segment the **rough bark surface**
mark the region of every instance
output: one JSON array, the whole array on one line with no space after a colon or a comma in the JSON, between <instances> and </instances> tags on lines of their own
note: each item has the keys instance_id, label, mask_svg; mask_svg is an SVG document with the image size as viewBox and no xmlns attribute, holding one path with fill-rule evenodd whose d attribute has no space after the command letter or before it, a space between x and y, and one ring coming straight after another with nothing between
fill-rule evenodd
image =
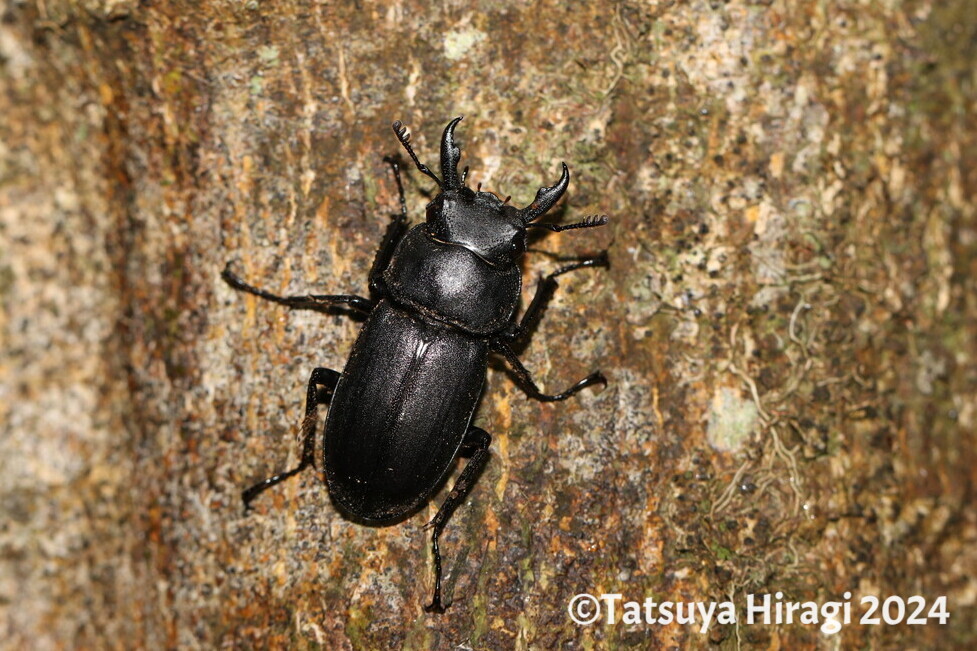
<instances>
[{"instance_id":1,"label":"rough bark surface","mask_svg":"<svg viewBox=\"0 0 977 651\"><path fill-rule=\"evenodd\" d=\"M3 4L0 39L0 637L9 648L149 648L276 647L377 648L831 647L947 647L974 643L977 590L977 337L977 105L977 19L969 0L915 1L542 2L362 2L42 0ZM609 250L611 270L567 275L523 358L546 388L560 388L600 366L611 384L559 405L532 402L495 366L475 421L494 436L491 459L468 503L456 512L442 543L453 605L445 616L425 614L433 570L425 524L441 501L396 527L366 528L342 519L313 472L263 494L251 515L241 513L241 488L295 462L306 380L313 366L341 367L359 325L343 317L290 311L233 291L218 278L228 260L242 276L279 293L365 293L368 266L398 199L383 156L399 153L388 124L404 119L421 158L434 164L439 130L456 114L471 181L523 205L568 162L574 177L560 219L607 213L607 228L546 236L534 245L561 255ZM946 594L950 619L945 626L847 626L833 638L804 624L681 626L573 624L566 606L575 593L620 593L633 600L720 601L780 591L787 601ZM420 220L432 183L413 171L406 183L412 217ZM556 265L544 255L530 255L526 279Z\"/></svg>"}]
</instances>

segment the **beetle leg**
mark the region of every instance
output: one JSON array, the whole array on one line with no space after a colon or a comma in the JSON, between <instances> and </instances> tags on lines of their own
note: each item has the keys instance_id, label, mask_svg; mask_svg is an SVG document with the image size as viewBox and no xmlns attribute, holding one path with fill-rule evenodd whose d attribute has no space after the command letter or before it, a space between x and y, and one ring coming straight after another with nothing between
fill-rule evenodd
<instances>
[{"instance_id":1,"label":"beetle leg","mask_svg":"<svg viewBox=\"0 0 977 651\"><path fill-rule=\"evenodd\" d=\"M242 496L246 513L250 509L250 502L268 488L300 472L314 463L315 436L318 419L317 407L321 404L326 404L330 401L341 374L334 370L320 367L313 370L308 384L305 414L302 425L301 433L302 441L302 454L299 465L293 469L273 476L243 491Z\"/></svg>"},{"instance_id":2,"label":"beetle leg","mask_svg":"<svg viewBox=\"0 0 977 651\"><path fill-rule=\"evenodd\" d=\"M502 354L511 367L521 388L530 396L544 402L561 401L566 399L587 387L596 384L607 384L606 379L600 371L596 371L579 381L567 390L557 394L546 394L542 393L527 370L507 343L495 339L492 343L493 350Z\"/></svg>"},{"instance_id":3,"label":"beetle leg","mask_svg":"<svg viewBox=\"0 0 977 651\"><path fill-rule=\"evenodd\" d=\"M391 165L397 185L401 210L400 215L393 219L389 225L376 255L369 274L369 285L371 294L383 294L385 289L382 276L388 265L398 244L408 229L408 217L406 201L400 174L399 166L396 160L392 158L384 159Z\"/></svg>"},{"instance_id":4,"label":"beetle leg","mask_svg":"<svg viewBox=\"0 0 977 651\"><path fill-rule=\"evenodd\" d=\"M453 512L464 500L473 486L476 479L488 460L491 437L486 431L472 426L466 433L462 444L461 455L470 457L457 481L435 516L424 528L432 528L432 545L435 567L435 585L432 603L425 607L425 611L443 613L446 607L442 602L441 592L442 567L439 546L439 538Z\"/></svg>"},{"instance_id":5,"label":"beetle leg","mask_svg":"<svg viewBox=\"0 0 977 651\"><path fill-rule=\"evenodd\" d=\"M355 295L304 295L282 296L276 295L246 283L231 271L229 262L220 275L234 289L247 292L270 301L281 304L293 309L306 309L327 312L338 307L347 307L368 315L374 307L374 302L369 299Z\"/></svg>"},{"instance_id":6,"label":"beetle leg","mask_svg":"<svg viewBox=\"0 0 977 651\"><path fill-rule=\"evenodd\" d=\"M534 297L517 325L507 336L518 348L524 344L529 334L535 326L549 301L558 287L557 277L574 270L587 267L608 267L608 260L606 251L598 255L563 267L540 279Z\"/></svg>"}]
</instances>

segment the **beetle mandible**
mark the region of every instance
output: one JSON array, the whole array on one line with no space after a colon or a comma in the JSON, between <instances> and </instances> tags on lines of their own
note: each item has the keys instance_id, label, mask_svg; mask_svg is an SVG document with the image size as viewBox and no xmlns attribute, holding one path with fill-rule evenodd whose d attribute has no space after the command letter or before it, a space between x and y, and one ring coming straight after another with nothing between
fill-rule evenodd
<instances>
[{"instance_id":1,"label":"beetle mandible","mask_svg":"<svg viewBox=\"0 0 977 651\"><path fill-rule=\"evenodd\" d=\"M410 229L398 164L390 159L400 196L400 214L391 221L369 273L370 298L354 295L310 295L278 296L244 282L226 266L221 277L233 288L293 308L327 312L343 308L367 315L342 374L330 368L315 368L308 382L305 415L301 428L302 453L299 465L248 488L242 495L246 511L261 492L313 465L319 404L329 404L322 453L325 482L335 506L351 520L370 525L390 525L402 520L425 504L448 475L457 456L470 459L430 524L435 572L433 601L425 610L443 612L439 539L452 513L465 498L488 459L491 435L471 423L486 373L488 353L501 354L527 395L543 401L561 401L589 386L607 381L599 371L591 374L559 394L544 394L514 352L522 346L556 288L558 276L583 267L607 266L606 254L579 259L540 279L534 297L519 321L515 318L522 284L519 260L526 249L527 229L540 228L555 232L604 225L608 219L603 215L564 225L537 222L566 192L570 174L564 162L560 179L553 187L541 187L530 204L520 210L492 194L466 187L467 167L459 174L460 149L453 134L462 117L455 118L446 126L440 142L440 178L419 160L410 144L408 131L399 120L392 128L417 169L438 184L439 192L426 208L426 221Z\"/></svg>"}]
</instances>

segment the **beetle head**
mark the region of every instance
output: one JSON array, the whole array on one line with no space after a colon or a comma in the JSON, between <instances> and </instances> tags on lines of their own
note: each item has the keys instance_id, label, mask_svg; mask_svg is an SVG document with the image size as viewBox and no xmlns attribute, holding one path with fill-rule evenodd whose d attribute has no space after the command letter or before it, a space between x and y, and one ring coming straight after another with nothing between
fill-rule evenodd
<instances>
[{"instance_id":1,"label":"beetle head","mask_svg":"<svg viewBox=\"0 0 977 651\"><path fill-rule=\"evenodd\" d=\"M465 247L493 266L504 265L519 257L526 249L526 229L517 209L505 203L492 193L471 190L465 186L458 189L444 190L427 206L427 231L429 236L438 241Z\"/></svg>"},{"instance_id":2,"label":"beetle head","mask_svg":"<svg viewBox=\"0 0 977 651\"><path fill-rule=\"evenodd\" d=\"M493 266L505 265L519 257L526 249L526 229L537 219L546 213L561 197L569 185L569 173L566 163L562 164L562 176L553 187L540 187L532 204L519 209L498 198L495 194L471 189L465 185L467 167L460 176L457 169L461 151L454 138L454 129L462 118L458 116L446 126L441 140L440 153L441 179L420 163L409 144L409 135L399 121L393 124L394 131L419 170L436 181L441 191L427 207L427 231L429 236L443 243L461 246L471 251Z\"/></svg>"}]
</instances>

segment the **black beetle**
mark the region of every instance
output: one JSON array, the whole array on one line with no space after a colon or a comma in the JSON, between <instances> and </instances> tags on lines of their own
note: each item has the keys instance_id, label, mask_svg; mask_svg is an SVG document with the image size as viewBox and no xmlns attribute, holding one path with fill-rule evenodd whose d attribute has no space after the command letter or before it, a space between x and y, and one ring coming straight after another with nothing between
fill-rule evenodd
<instances>
[{"instance_id":1,"label":"black beetle","mask_svg":"<svg viewBox=\"0 0 977 651\"><path fill-rule=\"evenodd\" d=\"M605 215L566 225L536 223L561 197L570 183L566 163L555 186L539 188L533 203L519 210L492 194L465 186L467 170L457 173L460 150L453 137L460 116L446 126L441 141L441 179L420 162L409 144L409 133L398 120L392 128L418 170L433 179L441 190L426 209L426 222L408 230L406 205L398 165L391 161L400 196L401 212L390 224L369 274L370 299L353 295L278 296L245 283L225 267L221 277L232 287L293 308L327 311L344 308L368 315L342 374L327 368L315 368L309 381L302 432L303 452L298 467L267 479L242 492L246 509L260 492L313 465L318 404L329 404L323 447L324 474L330 496L341 512L352 520L371 525L391 525L420 509L446 478L457 456L470 457L453 488L431 523L435 576L433 602L425 609L443 613L438 539L454 509L463 501L488 458L491 436L470 423L484 382L489 351L501 354L528 395L543 401L563 400L587 386L607 381L596 371L562 393L542 394L512 349L524 342L557 285L556 277L577 268L607 265L606 254L578 260L542 278L531 303L520 320L514 319L521 292L520 256L526 251L527 228L544 228L554 232L604 225Z\"/></svg>"}]
</instances>

